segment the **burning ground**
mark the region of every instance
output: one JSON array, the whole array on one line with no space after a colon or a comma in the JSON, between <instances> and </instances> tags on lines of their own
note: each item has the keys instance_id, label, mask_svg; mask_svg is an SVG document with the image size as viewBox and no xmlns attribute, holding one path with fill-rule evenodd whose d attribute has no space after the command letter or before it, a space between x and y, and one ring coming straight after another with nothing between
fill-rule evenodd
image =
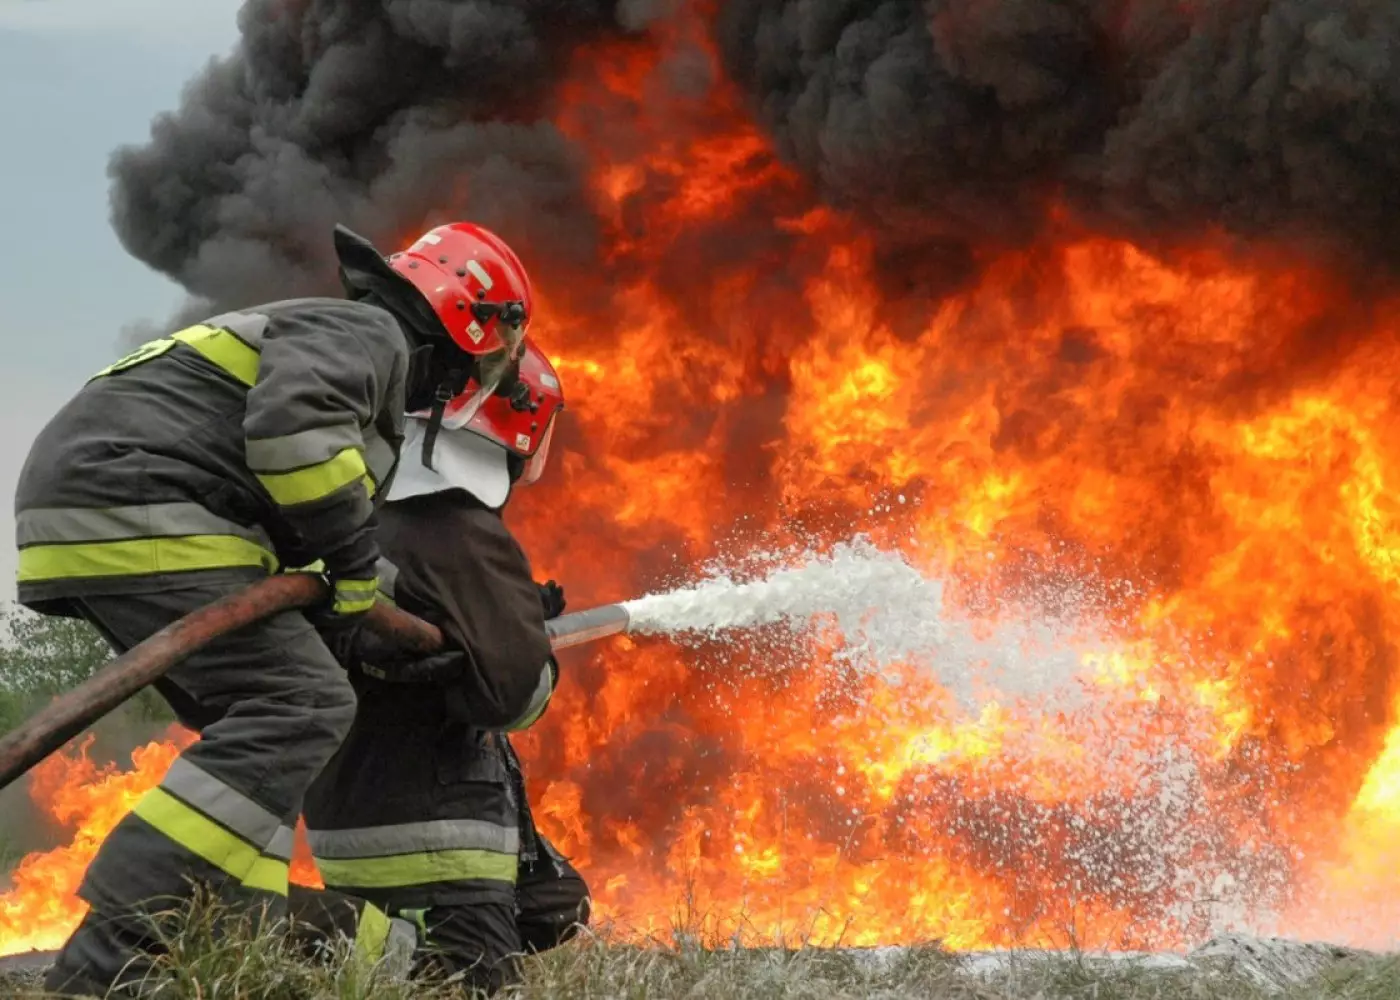
<instances>
[{"instance_id":1,"label":"burning ground","mask_svg":"<svg viewBox=\"0 0 1400 1000\"><path fill-rule=\"evenodd\" d=\"M833 624L686 643L637 636L567 657L557 702L526 739L536 818L591 880L601 916L639 933L664 931L682 905L718 940L1163 948L1192 944L1229 922L1366 946L1391 942L1400 888L1389 848L1400 831L1396 640L1400 638L1400 368L1396 175L1400 17L1389 4L1317 2L631 3L249 0L241 50L200 77L146 145L114 156L114 224L131 252L219 305L334 289L328 229L343 220L393 248L431 223L466 215L499 229L530 263L541 302L534 332L557 359L570 398L550 475L511 514L541 576L564 581L573 607L633 597L693 577L708 560L757 548L830 547L861 531L941 584L939 605L907 610L959 622L987 648L1025 647L1014 671L948 652L863 669ZM70 889L114 805L136 789L57 759L33 783L78 835L74 848L24 862L0 905L0 952L57 942L78 914ZM138 760L142 783L154 783L173 749Z\"/></svg>"}]
</instances>

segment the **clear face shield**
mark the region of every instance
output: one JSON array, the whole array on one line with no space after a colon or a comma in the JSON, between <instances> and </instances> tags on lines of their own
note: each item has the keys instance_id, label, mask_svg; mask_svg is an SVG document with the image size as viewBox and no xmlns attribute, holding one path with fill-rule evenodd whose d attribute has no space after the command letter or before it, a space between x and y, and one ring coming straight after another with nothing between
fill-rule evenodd
<instances>
[{"instance_id":1,"label":"clear face shield","mask_svg":"<svg viewBox=\"0 0 1400 1000\"><path fill-rule=\"evenodd\" d=\"M558 418L554 418L549 424L539 446L535 452L526 462L519 481L523 485L531 485L537 482L543 474L548 460L553 433Z\"/></svg>"},{"instance_id":2,"label":"clear face shield","mask_svg":"<svg viewBox=\"0 0 1400 1000\"><path fill-rule=\"evenodd\" d=\"M442 427L450 429L463 429L477 414L488 399L501 390L507 379L513 376L524 350L526 316L523 303L513 301L504 303L477 302L472 308L476 321L483 324L493 318L498 319L497 330L503 345L496 350L477 358L477 384L475 390L464 393L453 400L443 414Z\"/></svg>"}]
</instances>

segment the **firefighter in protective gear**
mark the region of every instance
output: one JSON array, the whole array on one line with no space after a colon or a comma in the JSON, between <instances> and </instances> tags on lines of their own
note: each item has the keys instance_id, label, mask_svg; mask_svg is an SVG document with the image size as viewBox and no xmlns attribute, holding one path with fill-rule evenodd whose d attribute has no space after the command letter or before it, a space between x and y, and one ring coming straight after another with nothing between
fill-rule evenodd
<instances>
[{"instance_id":1,"label":"firefighter in protective gear","mask_svg":"<svg viewBox=\"0 0 1400 1000\"><path fill-rule=\"evenodd\" d=\"M346 912L357 907L367 924L356 937L357 946L373 955L392 932L383 915L419 925L416 965L464 975L467 984L490 992L515 979L516 955L550 948L568 938L588 916L587 888L581 876L532 824L520 766L507 734L528 727L544 713L558 677L544 622L564 609L562 588L534 583L528 560L500 516L514 486L536 482L545 467L557 412L563 404L559 381L548 361L531 343L519 363L486 398L476 397L477 385L451 403L431 448L427 414L409 419L404 464L380 518L386 565L380 584L399 606L441 626L450 651L418 662L401 662L361 644L349 670L360 697L351 733L309 790L304 807L310 845L329 894L293 892L293 912L326 930L324 912L341 911L340 931L355 922ZM465 424L459 412L478 402Z\"/></svg>"},{"instance_id":2,"label":"firefighter in protective gear","mask_svg":"<svg viewBox=\"0 0 1400 1000\"><path fill-rule=\"evenodd\" d=\"M531 303L528 276L497 236L465 223L439 227L388 260L364 239L338 226L333 241L347 297L280 301L223 314L148 344L99 372L55 416L34 442L17 487L18 597L31 610L86 619L122 652L183 616L267 574L320 561L332 594L317 616L342 640L374 602L378 583L375 509L393 480L403 439L404 411L450 397L482 370L500 370L502 356L517 357ZM114 983L136 987L150 938L150 901L165 907L204 883L235 904L284 908L292 834L306 788L349 730L355 694L341 666L307 616L289 611L218 639L171 670L157 685L184 724L202 733L103 842L78 891L91 910L67 942L45 984L53 992L102 994Z\"/></svg>"}]
</instances>

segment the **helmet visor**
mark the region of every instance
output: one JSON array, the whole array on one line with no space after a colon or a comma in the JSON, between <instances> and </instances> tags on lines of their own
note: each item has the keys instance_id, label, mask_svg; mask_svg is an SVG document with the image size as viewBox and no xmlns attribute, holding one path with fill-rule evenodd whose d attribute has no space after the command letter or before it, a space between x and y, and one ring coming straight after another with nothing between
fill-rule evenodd
<instances>
[{"instance_id":1,"label":"helmet visor","mask_svg":"<svg viewBox=\"0 0 1400 1000\"><path fill-rule=\"evenodd\" d=\"M500 348L477 357L477 377L464 393L455 398L445 411L442 423L446 429L459 429L465 427L477 414L488 399L502 389L507 379L513 376L524 350L525 326L523 308L511 310L517 303L508 303L498 314L499 320L497 328L503 344ZM517 319L518 322L508 323L506 318Z\"/></svg>"},{"instance_id":2,"label":"helmet visor","mask_svg":"<svg viewBox=\"0 0 1400 1000\"><path fill-rule=\"evenodd\" d=\"M548 460L555 421L551 421L547 428L539 446L535 452L526 462L520 480L523 485L531 485L537 482L542 476Z\"/></svg>"}]
</instances>

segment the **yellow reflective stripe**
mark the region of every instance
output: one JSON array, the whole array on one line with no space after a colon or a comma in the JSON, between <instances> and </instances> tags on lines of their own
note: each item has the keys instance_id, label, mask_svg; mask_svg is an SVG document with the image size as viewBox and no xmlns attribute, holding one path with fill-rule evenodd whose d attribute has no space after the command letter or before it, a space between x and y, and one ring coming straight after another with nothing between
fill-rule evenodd
<instances>
[{"instance_id":1,"label":"yellow reflective stripe","mask_svg":"<svg viewBox=\"0 0 1400 1000\"><path fill-rule=\"evenodd\" d=\"M361 481L365 487L368 495L371 499L376 495L377 486L372 475L367 471Z\"/></svg>"},{"instance_id":2,"label":"yellow reflective stripe","mask_svg":"<svg viewBox=\"0 0 1400 1000\"><path fill-rule=\"evenodd\" d=\"M335 588L334 611L344 614L353 614L369 610L376 601L378 583L377 579L361 580L352 580L346 579L336 581Z\"/></svg>"},{"instance_id":3,"label":"yellow reflective stripe","mask_svg":"<svg viewBox=\"0 0 1400 1000\"><path fill-rule=\"evenodd\" d=\"M263 858L256 848L159 787L148 792L132 811L159 832L177 844L233 877L251 886L255 877L260 882L255 887L286 895L286 864L275 859ZM281 882L269 877L268 869L275 865L281 868Z\"/></svg>"},{"instance_id":4,"label":"yellow reflective stripe","mask_svg":"<svg viewBox=\"0 0 1400 1000\"><path fill-rule=\"evenodd\" d=\"M366 903L358 918L355 934L354 951L357 957L369 963L377 963L383 956L391 927L390 920L386 913L370 903Z\"/></svg>"},{"instance_id":5,"label":"yellow reflective stripe","mask_svg":"<svg viewBox=\"0 0 1400 1000\"><path fill-rule=\"evenodd\" d=\"M372 858L350 859L325 859L318 856L315 861L325 883L334 888L390 888L450 881L484 879L514 883L517 876L518 854L468 849Z\"/></svg>"},{"instance_id":6,"label":"yellow reflective stripe","mask_svg":"<svg viewBox=\"0 0 1400 1000\"><path fill-rule=\"evenodd\" d=\"M527 729L540 719L547 708L549 703L550 698L545 698L539 704L537 708L528 715L507 728L514 731Z\"/></svg>"},{"instance_id":7,"label":"yellow reflective stripe","mask_svg":"<svg viewBox=\"0 0 1400 1000\"><path fill-rule=\"evenodd\" d=\"M124 370L165 354L178 343L186 344L235 379L250 387L256 382L260 360L259 352L227 330L200 324L177 332L168 337L149 342L98 372L92 379L96 379Z\"/></svg>"},{"instance_id":8,"label":"yellow reflective stripe","mask_svg":"<svg viewBox=\"0 0 1400 1000\"><path fill-rule=\"evenodd\" d=\"M200 325L174 333L171 339L185 344L240 382L250 387L256 383L260 362L260 353L226 330Z\"/></svg>"},{"instance_id":9,"label":"yellow reflective stripe","mask_svg":"<svg viewBox=\"0 0 1400 1000\"><path fill-rule=\"evenodd\" d=\"M257 478L279 506L290 506L319 500L360 479L367 474L362 454L357 448L346 448L327 461L292 472L271 474L257 474Z\"/></svg>"},{"instance_id":10,"label":"yellow reflective stripe","mask_svg":"<svg viewBox=\"0 0 1400 1000\"><path fill-rule=\"evenodd\" d=\"M160 338L146 343L94 374L88 381L93 381L136 365L164 354L175 346L175 341L171 338Z\"/></svg>"},{"instance_id":11,"label":"yellow reflective stripe","mask_svg":"<svg viewBox=\"0 0 1400 1000\"><path fill-rule=\"evenodd\" d=\"M246 875L241 880L242 884L249 889L265 891L284 896L288 894L289 872L289 864L285 861L274 857L260 856Z\"/></svg>"},{"instance_id":12,"label":"yellow reflective stripe","mask_svg":"<svg viewBox=\"0 0 1400 1000\"><path fill-rule=\"evenodd\" d=\"M276 570L279 561L273 552L253 542L235 536L219 535L193 535L57 545L33 545L20 550L18 560L18 581L22 583L62 579L143 575L239 567L261 567L270 573Z\"/></svg>"}]
</instances>

